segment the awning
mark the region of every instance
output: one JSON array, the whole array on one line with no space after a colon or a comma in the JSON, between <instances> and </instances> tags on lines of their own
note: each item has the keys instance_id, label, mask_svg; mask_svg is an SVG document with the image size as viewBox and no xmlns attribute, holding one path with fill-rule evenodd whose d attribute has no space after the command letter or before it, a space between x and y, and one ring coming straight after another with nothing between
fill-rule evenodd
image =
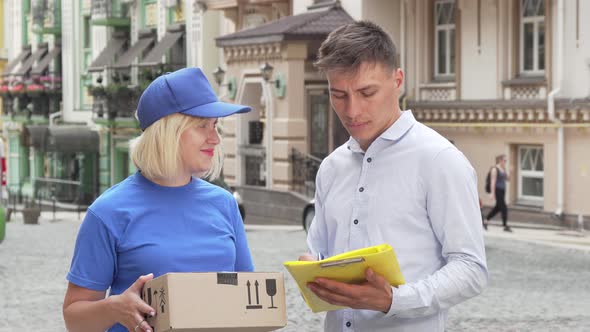
<instances>
[{"instance_id":1,"label":"awning","mask_svg":"<svg viewBox=\"0 0 590 332\"><path fill-rule=\"evenodd\" d=\"M48 140L49 130L47 125L29 125L24 127L23 131L24 145L26 146L33 147L42 151L46 150Z\"/></svg>"},{"instance_id":2,"label":"awning","mask_svg":"<svg viewBox=\"0 0 590 332\"><path fill-rule=\"evenodd\" d=\"M141 35L137 42L128 49L125 53L120 56L118 60L113 66L114 68L119 69L130 67L134 60L141 54L154 44L155 40L155 34L152 32Z\"/></svg>"},{"instance_id":3,"label":"awning","mask_svg":"<svg viewBox=\"0 0 590 332\"><path fill-rule=\"evenodd\" d=\"M47 43L44 43L39 45L38 49L28 58L23 63L13 75L17 75L22 76L26 75L29 70L33 67L34 63L40 59L47 53L48 47Z\"/></svg>"},{"instance_id":4,"label":"awning","mask_svg":"<svg viewBox=\"0 0 590 332\"><path fill-rule=\"evenodd\" d=\"M158 65L162 63L162 59L166 52L184 35L185 31L183 26L173 29L169 29L167 33L164 36L149 53L146 57L143 58L139 64L141 66L154 66Z\"/></svg>"},{"instance_id":5,"label":"awning","mask_svg":"<svg viewBox=\"0 0 590 332\"><path fill-rule=\"evenodd\" d=\"M47 151L67 153L84 152L99 152L99 134L87 127L77 126L56 126L49 128L49 136L47 144Z\"/></svg>"},{"instance_id":6,"label":"awning","mask_svg":"<svg viewBox=\"0 0 590 332\"><path fill-rule=\"evenodd\" d=\"M41 59L36 66L32 69L31 74L34 75L40 75L48 68L50 63L57 57L58 57L61 52L61 48L58 44L58 46L56 46Z\"/></svg>"},{"instance_id":7,"label":"awning","mask_svg":"<svg viewBox=\"0 0 590 332\"><path fill-rule=\"evenodd\" d=\"M99 72L101 71L114 60L115 55L120 54L126 44L128 40L126 37L115 37L110 40L105 48L101 52L88 68L88 72Z\"/></svg>"},{"instance_id":8,"label":"awning","mask_svg":"<svg viewBox=\"0 0 590 332\"><path fill-rule=\"evenodd\" d=\"M11 75L12 70L20 63L24 60L31 55L31 48L29 44L28 46L24 47L22 51L17 57L7 64L3 71L2 76L6 76Z\"/></svg>"}]
</instances>

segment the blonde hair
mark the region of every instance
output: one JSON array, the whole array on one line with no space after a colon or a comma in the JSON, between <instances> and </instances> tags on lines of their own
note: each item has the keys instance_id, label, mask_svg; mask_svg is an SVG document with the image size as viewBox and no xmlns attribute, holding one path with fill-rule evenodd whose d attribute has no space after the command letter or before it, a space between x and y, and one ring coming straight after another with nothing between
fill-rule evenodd
<instances>
[{"instance_id":1,"label":"blonde hair","mask_svg":"<svg viewBox=\"0 0 590 332\"><path fill-rule=\"evenodd\" d=\"M505 154L499 154L501 155L497 155L495 159L497 164L501 162L506 156Z\"/></svg>"},{"instance_id":2,"label":"blonde hair","mask_svg":"<svg viewBox=\"0 0 590 332\"><path fill-rule=\"evenodd\" d=\"M131 158L136 167L141 171L143 175L149 179L164 179L175 176L180 170L182 159L180 152L180 139L183 132L191 126L198 125L210 119L190 116L178 113L175 113L164 117L149 126L139 137L135 138L130 141L130 148ZM220 142L215 148L211 168L204 173L196 175L202 178L206 178L212 180L218 177L221 171L223 156ZM218 133L221 140L221 136L218 130Z\"/></svg>"}]
</instances>

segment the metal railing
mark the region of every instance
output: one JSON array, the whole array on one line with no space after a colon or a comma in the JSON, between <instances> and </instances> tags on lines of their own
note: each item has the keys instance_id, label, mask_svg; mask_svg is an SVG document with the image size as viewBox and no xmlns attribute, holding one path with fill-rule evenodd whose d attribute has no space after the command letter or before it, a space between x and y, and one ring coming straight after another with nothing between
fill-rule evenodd
<instances>
[{"instance_id":1,"label":"metal railing","mask_svg":"<svg viewBox=\"0 0 590 332\"><path fill-rule=\"evenodd\" d=\"M119 18L124 17L128 14L122 9L124 9L120 2L115 3L111 0L91 0L91 13L93 17L115 17Z\"/></svg>"},{"instance_id":2,"label":"metal railing","mask_svg":"<svg viewBox=\"0 0 590 332\"><path fill-rule=\"evenodd\" d=\"M322 160L311 155L303 153L294 148L293 149L290 157L292 166L292 189L297 192L308 197L313 197L315 194L315 179Z\"/></svg>"},{"instance_id":3,"label":"metal railing","mask_svg":"<svg viewBox=\"0 0 590 332\"><path fill-rule=\"evenodd\" d=\"M265 173L266 160L265 156L260 156L246 155L245 160L246 176L245 180L246 185L257 186L266 186L266 171Z\"/></svg>"},{"instance_id":4,"label":"metal railing","mask_svg":"<svg viewBox=\"0 0 590 332\"><path fill-rule=\"evenodd\" d=\"M40 208L44 205L51 205L54 216L56 211L57 205L60 205L60 208L69 207L70 209L75 206L75 210L79 213L83 210L84 202L84 194L82 190L82 185L80 181L75 181L53 178L34 178L33 181L34 199Z\"/></svg>"},{"instance_id":5,"label":"metal railing","mask_svg":"<svg viewBox=\"0 0 590 332\"><path fill-rule=\"evenodd\" d=\"M266 186L266 149L264 146L256 144L257 145L239 145L239 153L244 157L245 177L245 184L252 186L259 186L263 187Z\"/></svg>"},{"instance_id":6,"label":"metal railing","mask_svg":"<svg viewBox=\"0 0 590 332\"><path fill-rule=\"evenodd\" d=\"M92 109L98 119L105 116L109 119L122 118L133 118L141 93L137 87L123 86L116 86L113 84L106 87L102 93L93 93L94 96Z\"/></svg>"}]
</instances>

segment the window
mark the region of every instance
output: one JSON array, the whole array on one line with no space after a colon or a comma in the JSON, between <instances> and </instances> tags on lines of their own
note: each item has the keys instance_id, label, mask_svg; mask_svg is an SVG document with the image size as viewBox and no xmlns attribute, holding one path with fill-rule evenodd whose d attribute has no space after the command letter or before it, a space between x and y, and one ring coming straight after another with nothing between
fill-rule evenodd
<instances>
[{"instance_id":1,"label":"window","mask_svg":"<svg viewBox=\"0 0 590 332\"><path fill-rule=\"evenodd\" d=\"M23 148L21 144L20 136L15 132L9 132L9 149L7 170L8 172L8 188L12 193L16 193L19 189L22 176L21 161L21 154L23 154Z\"/></svg>"},{"instance_id":2,"label":"window","mask_svg":"<svg viewBox=\"0 0 590 332\"><path fill-rule=\"evenodd\" d=\"M522 74L543 74L545 67L545 0L521 0L520 13L520 70Z\"/></svg>"},{"instance_id":3,"label":"window","mask_svg":"<svg viewBox=\"0 0 590 332\"><path fill-rule=\"evenodd\" d=\"M322 159L328 155L329 151L329 118L330 112L329 105L329 97L325 94L310 94L310 101L311 105L310 114L310 154L314 156Z\"/></svg>"},{"instance_id":4,"label":"window","mask_svg":"<svg viewBox=\"0 0 590 332\"><path fill-rule=\"evenodd\" d=\"M455 73L455 0L439 0L435 2L434 19L434 25L435 29L434 34L434 51L435 73L435 77L440 78L451 78Z\"/></svg>"},{"instance_id":5,"label":"window","mask_svg":"<svg viewBox=\"0 0 590 332\"><path fill-rule=\"evenodd\" d=\"M326 88L311 88L307 91L308 95L308 111L309 151L312 156L322 159L339 146L343 144L348 140L349 136L339 119L331 109L329 96Z\"/></svg>"},{"instance_id":6,"label":"window","mask_svg":"<svg viewBox=\"0 0 590 332\"><path fill-rule=\"evenodd\" d=\"M184 22L185 18L184 13L184 2L177 2L177 3L174 7L168 8L168 15L167 22L169 25L175 23L180 23Z\"/></svg>"},{"instance_id":7,"label":"window","mask_svg":"<svg viewBox=\"0 0 590 332\"><path fill-rule=\"evenodd\" d=\"M519 199L531 201L542 201L544 196L543 188L544 182L544 155L542 147L532 146L520 146L518 150L518 169L519 173L518 180L518 187Z\"/></svg>"},{"instance_id":8,"label":"window","mask_svg":"<svg viewBox=\"0 0 590 332\"><path fill-rule=\"evenodd\" d=\"M83 49L86 50L91 48L91 29L90 16L83 16Z\"/></svg>"},{"instance_id":9,"label":"window","mask_svg":"<svg viewBox=\"0 0 590 332\"><path fill-rule=\"evenodd\" d=\"M142 27L154 27L158 24L157 0L143 0L141 9L142 23Z\"/></svg>"}]
</instances>

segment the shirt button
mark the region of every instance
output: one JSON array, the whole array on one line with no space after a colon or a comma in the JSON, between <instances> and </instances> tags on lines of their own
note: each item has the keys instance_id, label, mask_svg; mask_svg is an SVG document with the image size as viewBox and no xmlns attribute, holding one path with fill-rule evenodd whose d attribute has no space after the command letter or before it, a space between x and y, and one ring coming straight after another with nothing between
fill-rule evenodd
<instances>
[{"instance_id":1,"label":"shirt button","mask_svg":"<svg viewBox=\"0 0 590 332\"><path fill-rule=\"evenodd\" d=\"M358 219L355 219L353 222L355 225L358 224L359 220L358 222Z\"/></svg>"},{"instance_id":2,"label":"shirt button","mask_svg":"<svg viewBox=\"0 0 590 332\"><path fill-rule=\"evenodd\" d=\"M373 158L368 157L370 158L367 158L367 162L370 163L371 163L372 159Z\"/></svg>"},{"instance_id":3,"label":"shirt button","mask_svg":"<svg viewBox=\"0 0 590 332\"><path fill-rule=\"evenodd\" d=\"M359 189L359 192L363 192L364 190L363 186L362 188L361 186Z\"/></svg>"},{"instance_id":4,"label":"shirt button","mask_svg":"<svg viewBox=\"0 0 590 332\"><path fill-rule=\"evenodd\" d=\"M351 322L346 322L346 327L351 327L352 323L351 325Z\"/></svg>"}]
</instances>

